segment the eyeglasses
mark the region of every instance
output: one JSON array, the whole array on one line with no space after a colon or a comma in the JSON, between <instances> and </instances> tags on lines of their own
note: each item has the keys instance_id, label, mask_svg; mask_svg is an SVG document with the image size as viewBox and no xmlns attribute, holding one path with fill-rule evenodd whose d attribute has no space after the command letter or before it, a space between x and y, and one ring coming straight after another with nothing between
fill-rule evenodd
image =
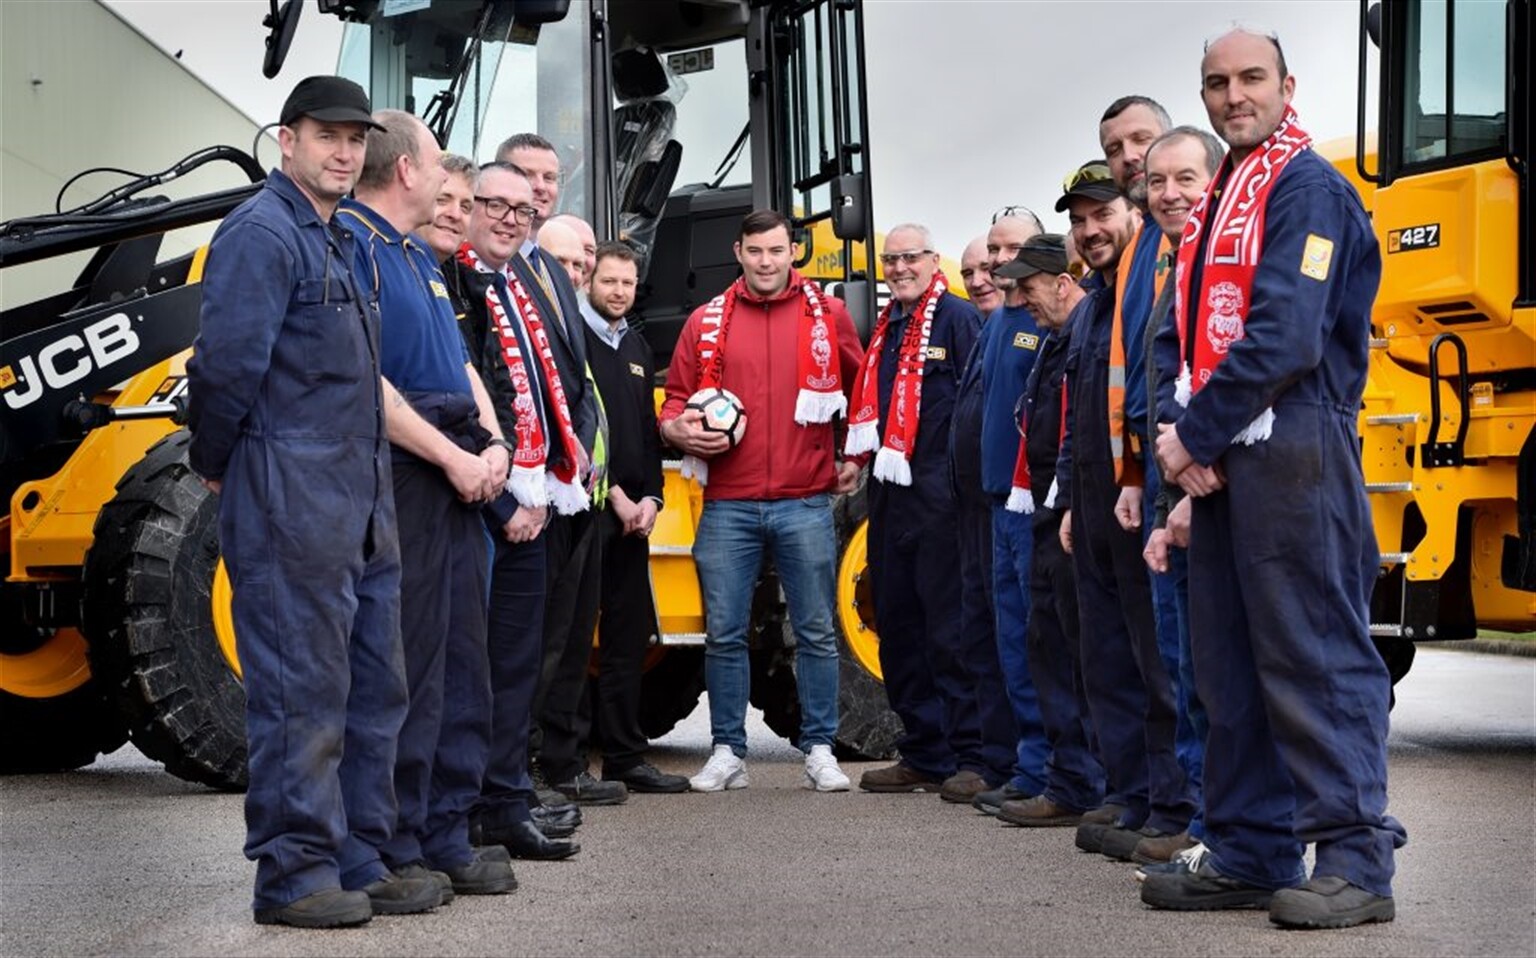
<instances>
[{"instance_id":1,"label":"eyeglasses","mask_svg":"<svg viewBox=\"0 0 1536 958\"><path fill-rule=\"evenodd\" d=\"M1029 208L1022 205L1010 205L1002 208L992 214L991 223L996 224L1001 218L1014 217L1032 220L1038 228L1041 222L1037 214Z\"/></svg>"},{"instance_id":2,"label":"eyeglasses","mask_svg":"<svg viewBox=\"0 0 1536 958\"><path fill-rule=\"evenodd\" d=\"M1070 193L1084 184L1112 181L1112 176L1107 164L1099 162L1085 164L1063 179L1063 193Z\"/></svg>"},{"instance_id":3,"label":"eyeglasses","mask_svg":"<svg viewBox=\"0 0 1536 958\"><path fill-rule=\"evenodd\" d=\"M488 216L494 220L504 220L510 212L515 215L515 220L524 225L530 225L538 211L535 207L526 205L515 206L500 198L493 197L475 196L475 201L483 205Z\"/></svg>"},{"instance_id":4,"label":"eyeglasses","mask_svg":"<svg viewBox=\"0 0 1536 958\"><path fill-rule=\"evenodd\" d=\"M933 255L934 251L927 249L912 251L906 251L894 253L883 253L878 257L882 266L888 268L900 263L907 266L913 266L926 256Z\"/></svg>"}]
</instances>

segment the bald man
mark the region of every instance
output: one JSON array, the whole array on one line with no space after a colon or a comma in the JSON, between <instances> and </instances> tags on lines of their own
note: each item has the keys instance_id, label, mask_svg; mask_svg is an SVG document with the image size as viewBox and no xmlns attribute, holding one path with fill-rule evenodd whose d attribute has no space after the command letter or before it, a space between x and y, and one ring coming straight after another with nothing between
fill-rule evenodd
<instances>
[{"instance_id":1,"label":"bald man","mask_svg":"<svg viewBox=\"0 0 1536 958\"><path fill-rule=\"evenodd\" d=\"M589 281L595 271L596 261L597 240L592 227L587 221L573 214L564 213L550 218L549 222L562 224L575 232L579 239L584 253L585 275Z\"/></svg>"},{"instance_id":2,"label":"bald man","mask_svg":"<svg viewBox=\"0 0 1536 958\"><path fill-rule=\"evenodd\" d=\"M982 235L972 240L965 248L960 259L961 267L960 276L968 297L984 317L1003 304L1003 293L993 284L990 274L990 258L988 253L986 236Z\"/></svg>"},{"instance_id":3,"label":"bald man","mask_svg":"<svg viewBox=\"0 0 1536 958\"><path fill-rule=\"evenodd\" d=\"M585 252L580 234L560 216L546 223L540 231L539 244L543 252L557 261L565 270L574 288L581 291L587 285L588 273Z\"/></svg>"},{"instance_id":4,"label":"bald man","mask_svg":"<svg viewBox=\"0 0 1536 958\"><path fill-rule=\"evenodd\" d=\"M1015 746L1012 764L1001 782L973 797L974 806L995 816L1003 803L1040 794L1046 785L1045 766L1049 751L1036 693L1029 673L1026 649L1033 542L1031 516L1005 510L1020 441L1015 411L1042 340L1042 332L1026 306L1017 282L989 274L992 282L1001 292L1005 301L991 316L978 345L978 364L984 397L981 421L981 479L990 509L992 601L997 652L1015 724ZM1012 214L996 217L985 238L990 271L1014 260L1025 243L1043 230L1032 212L1019 206Z\"/></svg>"}]
</instances>

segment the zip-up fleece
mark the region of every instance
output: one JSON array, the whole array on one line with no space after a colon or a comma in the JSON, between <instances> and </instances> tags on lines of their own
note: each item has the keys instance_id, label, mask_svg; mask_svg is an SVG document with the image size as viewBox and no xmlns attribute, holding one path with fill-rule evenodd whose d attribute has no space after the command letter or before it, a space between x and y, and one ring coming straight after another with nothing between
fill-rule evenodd
<instances>
[{"instance_id":1,"label":"zip-up fleece","mask_svg":"<svg viewBox=\"0 0 1536 958\"><path fill-rule=\"evenodd\" d=\"M798 336L803 308L800 274L792 270L789 284L781 294L764 300L751 292L742 278L736 281L737 304L726 333L722 387L736 395L745 407L748 424L741 445L710 459L705 499L764 500L806 497L830 491L836 486L834 424L799 425L793 420L798 386ZM680 416L689 397L700 387L697 355L703 306L693 312L680 334L668 372L660 421L664 423ZM826 309L836 328L843 393L851 395L864 352L849 314L840 300L825 294Z\"/></svg>"}]
</instances>

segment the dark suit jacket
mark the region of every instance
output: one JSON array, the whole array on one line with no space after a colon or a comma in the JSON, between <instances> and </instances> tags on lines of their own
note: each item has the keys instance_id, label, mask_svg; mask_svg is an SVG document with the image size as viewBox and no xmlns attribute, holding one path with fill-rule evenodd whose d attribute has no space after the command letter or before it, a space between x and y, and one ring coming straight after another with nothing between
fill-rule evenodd
<instances>
[{"instance_id":1,"label":"dark suit jacket","mask_svg":"<svg viewBox=\"0 0 1536 958\"><path fill-rule=\"evenodd\" d=\"M587 360L584 328L585 324L577 304L577 294L564 267L535 248L531 254L535 259L541 259L560 305L558 312L535 273L533 264L521 255L514 256L510 264L534 302L546 327L551 330L551 346L570 409L573 428L589 455L593 452L599 425L597 402L586 376ZM564 325L557 321L563 315Z\"/></svg>"}]
</instances>

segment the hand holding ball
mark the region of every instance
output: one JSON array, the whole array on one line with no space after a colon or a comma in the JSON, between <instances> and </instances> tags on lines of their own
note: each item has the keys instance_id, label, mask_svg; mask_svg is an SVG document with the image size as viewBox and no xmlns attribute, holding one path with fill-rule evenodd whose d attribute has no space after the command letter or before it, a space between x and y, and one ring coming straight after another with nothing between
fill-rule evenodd
<instances>
[{"instance_id":1,"label":"hand holding ball","mask_svg":"<svg viewBox=\"0 0 1536 958\"><path fill-rule=\"evenodd\" d=\"M746 429L747 419L742 403L733 393L721 388L715 387L700 390L691 396L685 405L685 410L697 410L701 415L698 427L708 434L723 436L728 440L728 448L733 448L740 443Z\"/></svg>"}]
</instances>

